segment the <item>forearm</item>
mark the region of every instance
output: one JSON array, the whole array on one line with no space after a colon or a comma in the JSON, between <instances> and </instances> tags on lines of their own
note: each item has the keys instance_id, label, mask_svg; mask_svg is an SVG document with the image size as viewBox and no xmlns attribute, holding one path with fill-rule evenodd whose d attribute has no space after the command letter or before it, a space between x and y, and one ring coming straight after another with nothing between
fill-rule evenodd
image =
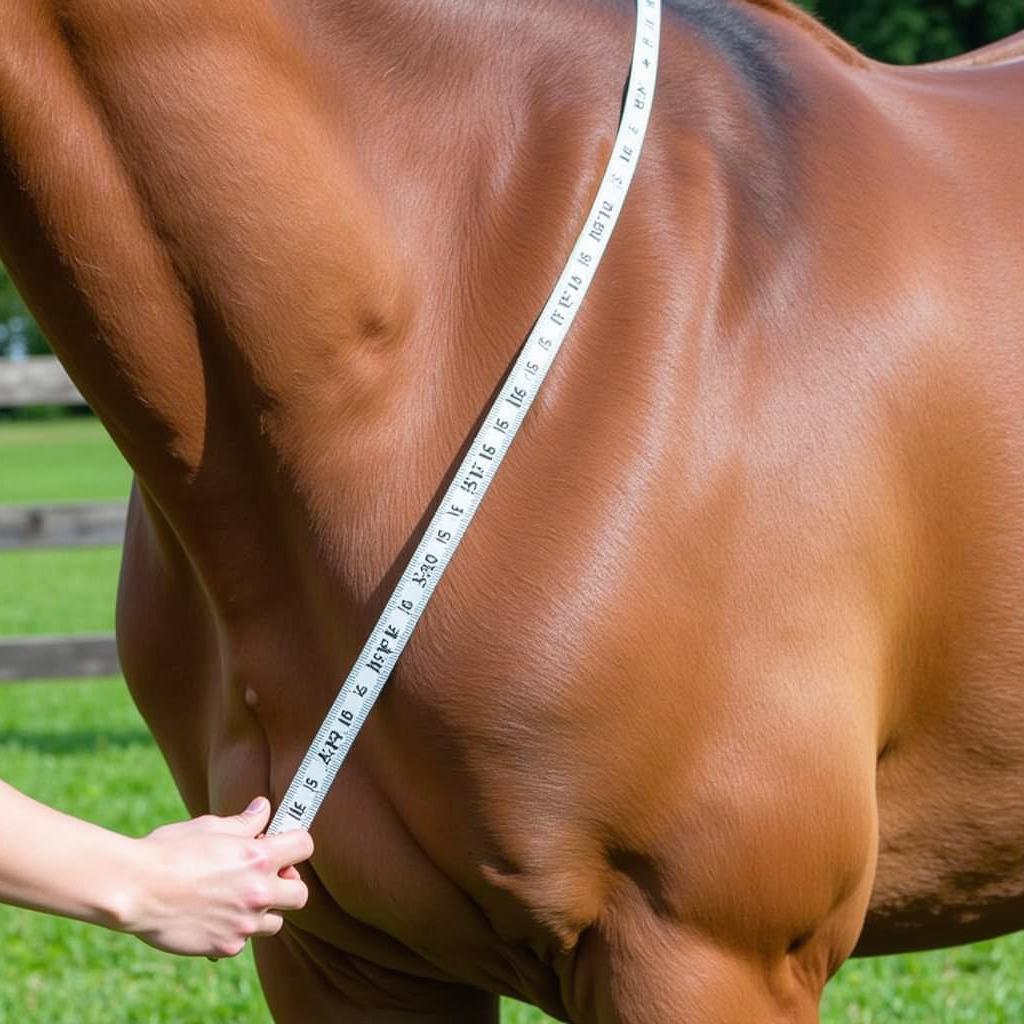
<instances>
[{"instance_id":1,"label":"forearm","mask_svg":"<svg viewBox=\"0 0 1024 1024\"><path fill-rule=\"evenodd\" d=\"M312 854L312 839L301 830L259 839L271 816L269 802L261 797L240 815L224 818L209 816L161 827L143 839L132 839L49 809L0 781L0 901L133 933L145 942L172 953L231 957L240 951L249 935L275 935L283 923L279 911L302 908L308 893L294 866Z\"/></svg>"},{"instance_id":2,"label":"forearm","mask_svg":"<svg viewBox=\"0 0 1024 1024\"><path fill-rule=\"evenodd\" d=\"M122 929L132 912L133 895L130 888L137 871L137 841L74 818L40 804L0 781L0 819L3 823L0 842L0 901L118 929Z\"/></svg>"}]
</instances>

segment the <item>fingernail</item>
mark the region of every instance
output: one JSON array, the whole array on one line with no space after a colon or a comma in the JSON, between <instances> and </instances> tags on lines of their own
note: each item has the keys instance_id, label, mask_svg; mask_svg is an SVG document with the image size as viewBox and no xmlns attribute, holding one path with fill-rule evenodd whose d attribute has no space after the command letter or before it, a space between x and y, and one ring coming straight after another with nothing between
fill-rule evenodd
<instances>
[{"instance_id":1,"label":"fingernail","mask_svg":"<svg viewBox=\"0 0 1024 1024\"><path fill-rule=\"evenodd\" d=\"M245 813L256 813L262 810L267 802L264 797L256 797L248 806Z\"/></svg>"}]
</instances>

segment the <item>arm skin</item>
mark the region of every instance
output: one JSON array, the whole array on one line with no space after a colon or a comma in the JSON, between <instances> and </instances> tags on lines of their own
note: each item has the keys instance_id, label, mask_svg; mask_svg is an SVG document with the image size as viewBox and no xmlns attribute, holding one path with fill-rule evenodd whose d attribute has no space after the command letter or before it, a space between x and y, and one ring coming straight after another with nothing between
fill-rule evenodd
<instances>
[{"instance_id":1,"label":"arm skin","mask_svg":"<svg viewBox=\"0 0 1024 1024\"><path fill-rule=\"evenodd\" d=\"M170 953L224 957L239 954L249 936L276 934L283 922L279 911L302 908L308 892L293 865L311 857L313 845L308 833L298 831L257 839L269 820L269 802L260 797L241 815L224 818L208 816L159 828L144 839L132 839L50 809L0 781L0 819L6 826L0 848L0 901L71 918L133 934L154 947Z\"/></svg>"}]
</instances>

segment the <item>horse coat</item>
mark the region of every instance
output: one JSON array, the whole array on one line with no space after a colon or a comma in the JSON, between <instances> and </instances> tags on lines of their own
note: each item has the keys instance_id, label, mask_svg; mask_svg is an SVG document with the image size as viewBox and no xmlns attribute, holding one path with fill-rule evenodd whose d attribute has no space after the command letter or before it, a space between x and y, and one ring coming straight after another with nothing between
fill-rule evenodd
<instances>
[{"instance_id":1,"label":"horse coat","mask_svg":"<svg viewBox=\"0 0 1024 1024\"><path fill-rule=\"evenodd\" d=\"M616 236L580 319L489 496L315 824L310 904L256 950L263 987L278 1021L493 1022L503 993L583 1024L813 1022L824 983L849 955L922 948L1004 933L1024 924L1024 38L942 65L897 70L865 59L783 0L675 0L665 9L662 70L649 140ZM611 147L632 40L634 7L625 0L373 0L179 0L5 0L0 18L0 254L57 352L136 472L117 610L124 674L192 813L236 811L258 789L278 799L413 547L444 481L545 299L576 236ZM398 466L400 487L382 487L383 464Z\"/></svg>"}]
</instances>

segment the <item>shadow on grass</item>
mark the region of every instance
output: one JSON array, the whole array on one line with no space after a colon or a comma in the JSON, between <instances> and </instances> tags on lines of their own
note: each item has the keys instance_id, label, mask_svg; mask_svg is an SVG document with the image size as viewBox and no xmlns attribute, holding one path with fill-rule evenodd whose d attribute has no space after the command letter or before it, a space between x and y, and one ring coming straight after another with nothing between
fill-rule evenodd
<instances>
[{"instance_id":1,"label":"shadow on grass","mask_svg":"<svg viewBox=\"0 0 1024 1024\"><path fill-rule=\"evenodd\" d=\"M155 745L152 736L143 729L44 732L20 730L0 730L0 750L10 748L49 754L95 753L110 749L147 748L152 749Z\"/></svg>"}]
</instances>

